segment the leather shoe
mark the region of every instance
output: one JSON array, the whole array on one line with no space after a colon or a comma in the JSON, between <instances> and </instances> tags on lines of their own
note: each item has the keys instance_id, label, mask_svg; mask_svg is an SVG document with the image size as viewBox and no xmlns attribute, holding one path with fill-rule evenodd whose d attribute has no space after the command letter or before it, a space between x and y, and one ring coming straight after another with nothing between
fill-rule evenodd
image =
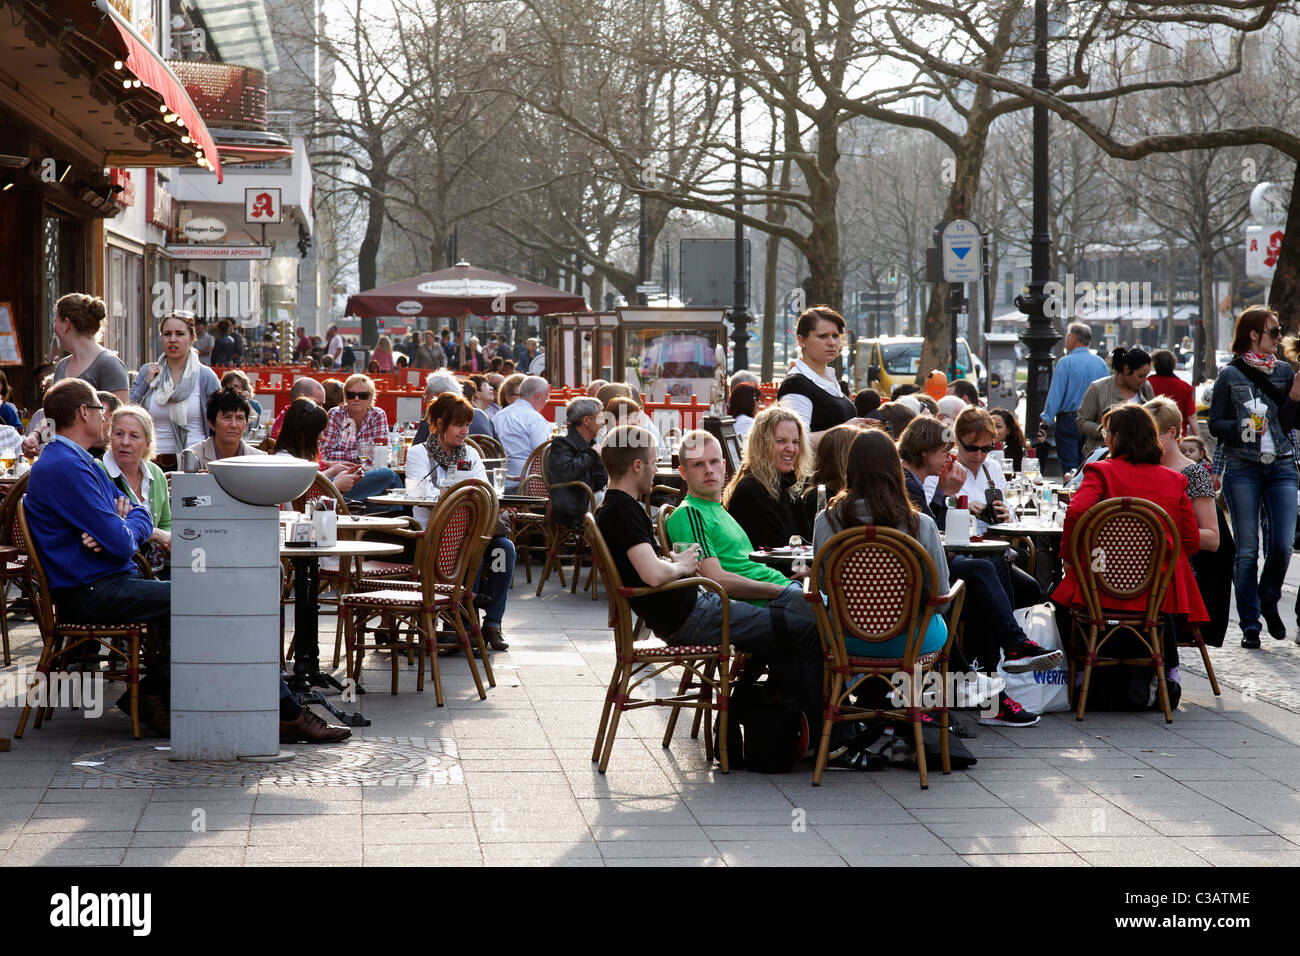
<instances>
[{"instance_id":1,"label":"leather shoe","mask_svg":"<svg viewBox=\"0 0 1300 956\"><path fill-rule=\"evenodd\" d=\"M1275 612L1263 614L1270 636L1276 640L1284 640L1287 635L1286 627L1279 613Z\"/></svg>"},{"instance_id":2,"label":"leather shoe","mask_svg":"<svg viewBox=\"0 0 1300 956\"><path fill-rule=\"evenodd\" d=\"M484 626L481 631L483 639L489 648L494 651L503 651L509 649L509 644L505 641L499 628Z\"/></svg>"},{"instance_id":3,"label":"leather shoe","mask_svg":"<svg viewBox=\"0 0 1300 956\"><path fill-rule=\"evenodd\" d=\"M327 723L313 712L309 707L304 706L298 718L292 721L280 720L280 742L285 743L303 742L312 744L338 742L351 737L351 729L344 727L336 727Z\"/></svg>"},{"instance_id":4,"label":"leather shoe","mask_svg":"<svg viewBox=\"0 0 1300 956\"><path fill-rule=\"evenodd\" d=\"M1261 646L1259 635L1259 631L1254 629L1244 631L1240 647L1250 649L1259 649Z\"/></svg>"},{"instance_id":5,"label":"leather shoe","mask_svg":"<svg viewBox=\"0 0 1300 956\"><path fill-rule=\"evenodd\" d=\"M158 736L164 738L170 738L170 708L168 700L160 695L150 694L140 694L138 701L139 718L146 726Z\"/></svg>"}]
</instances>

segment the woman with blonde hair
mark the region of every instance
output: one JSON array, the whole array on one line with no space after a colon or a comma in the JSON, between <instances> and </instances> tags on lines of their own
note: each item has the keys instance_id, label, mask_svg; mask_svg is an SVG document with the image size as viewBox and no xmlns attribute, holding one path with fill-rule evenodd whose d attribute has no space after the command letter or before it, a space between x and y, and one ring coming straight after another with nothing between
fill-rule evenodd
<instances>
[{"instance_id":1,"label":"woman with blonde hair","mask_svg":"<svg viewBox=\"0 0 1300 956\"><path fill-rule=\"evenodd\" d=\"M365 374L357 373L348 377L344 384L344 404L329 410L327 427L320 443L320 460L328 466L339 462L365 465L372 445L377 442L386 445L388 438L388 425L385 412L375 405L376 388L373 381ZM402 480L389 468L373 468L344 495L349 500L362 501L385 490L402 486Z\"/></svg>"},{"instance_id":2,"label":"woman with blonde hair","mask_svg":"<svg viewBox=\"0 0 1300 956\"><path fill-rule=\"evenodd\" d=\"M377 367L377 371L381 373L390 373L394 371L394 363L392 341L388 335L382 335L378 338L371 357L372 361Z\"/></svg>"},{"instance_id":3,"label":"woman with blonde hair","mask_svg":"<svg viewBox=\"0 0 1300 956\"><path fill-rule=\"evenodd\" d=\"M722 505L742 527L755 547L784 547L794 535L810 540L812 535L812 524L799 496L804 481L812 472L812 458L806 427L798 414L776 403L757 414L747 439L743 463L724 492Z\"/></svg>"},{"instance_id":4,"label":"woman with blonde hair","mask_svg":"<svg viewBox=\"0 0 1300 956\"><path fill-rule=\"evenodd\" d=\"M98 463L124 495L134 503L141 504L149 511L154 523L153 533L141 550L156 575L164 569L170 548L171 516L167 481L164 472L153 460L156 452L152 414L140 405L123 405L112 413L109 446Z\"/></svg>"}]
</instances>

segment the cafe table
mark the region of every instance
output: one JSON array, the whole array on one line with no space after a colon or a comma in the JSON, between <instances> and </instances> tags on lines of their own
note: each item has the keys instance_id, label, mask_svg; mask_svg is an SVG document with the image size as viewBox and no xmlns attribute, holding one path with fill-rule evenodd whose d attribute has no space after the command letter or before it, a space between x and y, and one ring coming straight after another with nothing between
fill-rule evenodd
<instances>
[{"instance_id":1,"label":"cafe table","mask_svg":"<svg viewBox=\"0 0 1300 956\"><path fill-rule=\"evenodd\" d=\"M291 546L282 542L279 551L280 557L292 561L295 577L295 622L293 675L288 682L295 691L317 686L331 686L342 691L342 687L334 678L320 672L318 627L319 619L319 561L324 556L337 557L340 562L360 557L394 556L404 551L402 544L362 540L340 540L332 545Z\"/></svg>"},{"instance_id":2,"label":"cafe table","mask_svg":"<svg viewBox=\"0 0 1300 956\"><path fill-rule=\"evenodd\" d=\"M989 525L985 533L998 538L1013 539L1022 538L1029 541L1035 551L1034 574L1043 593L1049 594L1060 581L1062 574L1060 555L1060 544L1063 531L1062 527L1053 522L1046 522L1030 516L1019 520Z\"/></svg>"},{"instance_id":3,"label":"cafe table","mask_svg":"<svg viewBox=\"0 0 1300 956\"><path fill-rule=\"evenodd\" d=\"M806 546L794 548L788 546L777 548L764 548L753 551L748 555L751 561L772 567L788 577L794 577L796 562L803 561L803 570L807 570L811 567L814 556L814 549L810 546Z\"/></svg>"},{"instance_id":4,"label":"cafe table","mask_svg":"<svg viewBox=\"0 0 1300 956\"><path fill-rule=\"evenodd\" d=\"M1009 542L1002 540L977 540L973 539L963 542L949 541L941 534L941 538L945 552L956 554L972 554L987 555L1005 552L1010 546Z\"/></svg>"}]
</instances>

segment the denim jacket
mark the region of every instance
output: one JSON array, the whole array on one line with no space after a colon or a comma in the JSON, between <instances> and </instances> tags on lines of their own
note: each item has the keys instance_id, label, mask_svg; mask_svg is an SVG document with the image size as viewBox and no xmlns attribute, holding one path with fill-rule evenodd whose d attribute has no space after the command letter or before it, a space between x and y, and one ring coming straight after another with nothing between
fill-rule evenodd
<instances>
[{"instance_id":1,"label":"denim jacket","mask_svg":"<svg viewBox=\"0 0 1300 956\"><path fill-rule=\"evenodd\" d=\"M1291 441L1290 432L1295 426L1300 404L1287 397L1280 408L1238 369L1227 365L1220 372L1214 385L1208 423L1211 434L1219 440L1227 457L1259 464L1261 451L1258 439L1244 441L1243 421L1251 415L1247 403L1260 398L1268 410L1268 428L1274 444L1274 453L1279 459L1293 457L1296 450ZM1285 395L1291 390L1294 372L1285 361L1279 360L1268 380Z\"/></svg>"}]
</instances>

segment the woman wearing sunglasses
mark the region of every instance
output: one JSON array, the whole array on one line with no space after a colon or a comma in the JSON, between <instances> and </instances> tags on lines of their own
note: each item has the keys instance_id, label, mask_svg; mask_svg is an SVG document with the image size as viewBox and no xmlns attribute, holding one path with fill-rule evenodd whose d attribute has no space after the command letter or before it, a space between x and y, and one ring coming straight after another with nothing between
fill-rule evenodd
<instances>
[{"instance_id":1,"label":"woman wearing sunglasses","mask_svg":"<svg viewBox=\"0 0 1300 956\"><path fill-rule=\"evenodd\" d=\"M1232 347L1235 359L1221 370L1214 384L1208 428L1220 444L1226 465L1222 483L1236 541L1234 582L1243 648L1260 647L1261 616L1272 638L1285 639L1286 630L1277 607L1292 550L1297 511L1297 470L1294 447L1289 436L1300 408L1300 382L1287 362L1276 359L1282 332L1276 311L1260 306L1247 309L1237 319ZM1261 510L1269 516L1263 573L1258 575Z\"/></svg>"},{"instance_id":2,"label":"woman wearing sunglasses","mask_svg":"<svg viewBox=\"0 0 1300 956\"><path fill-rule=\"evenodd\" d=\"M371 446L376 443L387 444L389 430L385 412L375 405L375 385L367 375L357 373L350 376L344 383L344 403L329 410L327 427L321 442L320 458L328 467L338 463L366 464ZM344 496L351 501L364 501L371 496L402 485L401 479L389 468L375 468L366 472Z\"/></svg>"}]
</instances>

